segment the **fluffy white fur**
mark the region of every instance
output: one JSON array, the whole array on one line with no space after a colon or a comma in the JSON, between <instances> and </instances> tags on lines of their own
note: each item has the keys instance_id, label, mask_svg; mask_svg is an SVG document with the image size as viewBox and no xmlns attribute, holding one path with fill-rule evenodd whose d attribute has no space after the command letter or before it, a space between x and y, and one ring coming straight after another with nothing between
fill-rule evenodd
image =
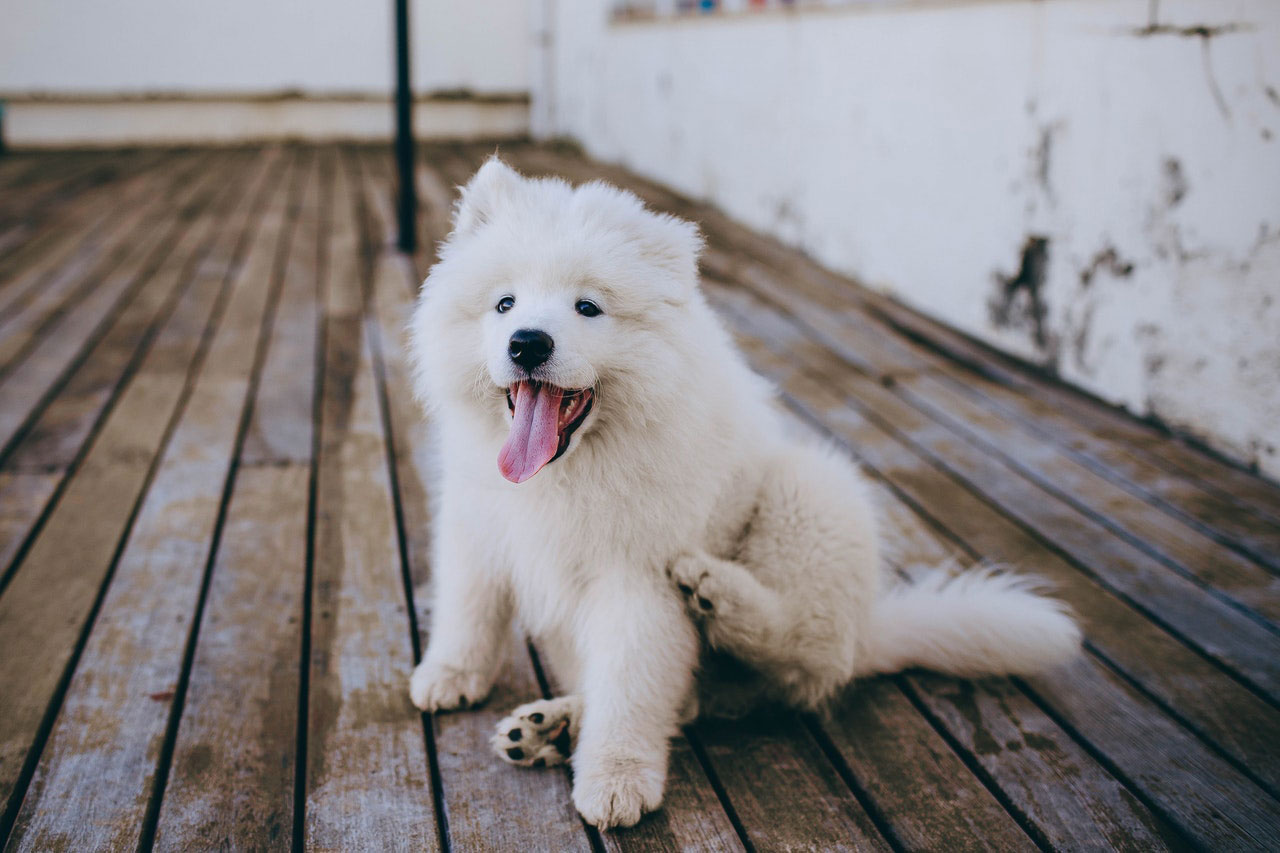
<instances>
[{"instance_id":1,"label":"fluffy white fur","mask_svg":"<svg viewBox=\"0 0 1280 853\"><path fill-rule=\"evenodd\" d=\"M647 211L635 196L599 182L574 188L558 180L526 180L494 158L464 187L451 234L424 286L411 330L418 389L436 433L439 466L431 640L410 681L411 700L433 713L478 702L489 693L513 617L537 639L567 696L518 708L495 735L494 746L512 764L553 764L572 751L575 805L586 820L601 827L632 824L662 801L670 737L698 712L735 714L766 698L814 709L858 676L916 666L965 675L1036 672L1069 658L1079 648L1080 632L1062 607L1011 575L934 573L915 585L884 590L874 512L862 477L843 455L792 437L766 383L750 370L697 287L696 259L701 243L695 225ZM543 330L555 339L554 355L534 376L564 388L594 388L594 406L561 457L518 486L500 477L497 458L511 425L505 391L524 376L506 354L511 333L525 327ZM604 313L587 318L574 311L576 301L593 300ZM494 306L506 295L515 303L502 314Z\"/></svg>"}]
</instances>

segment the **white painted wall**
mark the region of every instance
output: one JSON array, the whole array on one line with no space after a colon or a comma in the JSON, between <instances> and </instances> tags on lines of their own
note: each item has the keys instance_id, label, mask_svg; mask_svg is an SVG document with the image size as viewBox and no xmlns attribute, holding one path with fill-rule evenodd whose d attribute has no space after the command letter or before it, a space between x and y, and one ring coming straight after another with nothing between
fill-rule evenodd
<instances>
[{"instance_id":1,"label":"white painted wall","mask_svg":"<svg viewBox=\"0 0 1280 853\"><path fill-rule=\"evenodd\" d=\"M713 15L684 20L609 24L605 4L594 0L535 0L535 25L553 31L553 47L534 58L534 130L577 137L592 154L623 164L701 198L954 326L1028 359L1054 367L1064 378L1140 414L1152 414L1280 477L1280 4L1272 0L999 0ZM1048 240L1046 271L1038 293L1046 313L1038 342L1025 289L1014 294L1007 322L994 319L1003 297L999 279L1017 274L1021 251L1032 234ZM1196 34L1198 26L1224 27L1210 37Z\"/></svg>"},{"instance_id":2,"label":"white painted wall","mask_svg":"<svg viewBox=\"0 0 1280 853\"><path fill-rule=\"evenodd\" d=\"M319 94L386 93L391 89L394 68L392 0L218 0L214 3L191 0L11 0L5 4L0 29L0 92L66 94L233 94L272 93L287 89ZM514 93L528 90L528 47L527 0L485 0L482 4L457 0L411 0L410 14L414 51L411 61L416 92L463 88L482 93Z\"/></svg>"}]
</instances>

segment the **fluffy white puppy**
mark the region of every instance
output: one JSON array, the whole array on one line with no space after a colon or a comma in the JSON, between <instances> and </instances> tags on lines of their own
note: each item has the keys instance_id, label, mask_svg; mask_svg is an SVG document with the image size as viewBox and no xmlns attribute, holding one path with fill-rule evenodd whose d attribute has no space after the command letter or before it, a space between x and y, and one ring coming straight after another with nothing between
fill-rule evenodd
<instances>
[{"instance_id":1,"label":"fluffy white puppy","mask_svg":"<svg viewBox=\"0 0 1280 853\"><path fill-rule=\"evenodd\" d=\"M428 409L440 458L434 540L432 628L429 649L409 681L412 701L429 712L480 702L491 687L514 618L538 640L567 696L522 706L499 727L494 746L511 763L542 766L573 757L575 806L586 820L600 827L632 825L662 801L670 737L698 712L736 713L765 698L814 709L858 676L916 666L963 675L1036 672L1070 657L1080 646L1079 630L1063 608L1015 577L990 573L934 574L914 585L883 589L875 517L863 480L848 459L790 435L768 385L750 370L699 290L695 263L702 242L694 224L647 211L635 196L604 184L525 179L495 158L486 163L463 190L450 235L424 285L411 330L418 392Z\"/></svg>"}]
</instances>

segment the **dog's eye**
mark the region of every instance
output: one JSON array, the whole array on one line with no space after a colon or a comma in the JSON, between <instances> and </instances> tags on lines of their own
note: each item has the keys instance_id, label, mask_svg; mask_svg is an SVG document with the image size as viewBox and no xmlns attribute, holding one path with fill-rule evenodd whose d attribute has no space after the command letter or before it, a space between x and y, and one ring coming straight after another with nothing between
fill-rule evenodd
<instances>
[{"instance_id":1,"label":"dog's eye","mask_svg":"<svg viewBox=\"0 0 1280 853\"><path fill-rule=\"evenodd\" d=\"M575 305L575 310L581 315L585 317L594 317L602 313L600 308L593 302L584 299L578 301Z\"/></svg>"},{"instance_id":2,"label":"dog's eye","mask_svg":"<svg viewBox=\"0 0 1280 853\"><path fill-rule=\"evenodd\" d=\"M511 296L503 296L498 302L495 307L495 310L499 313L504 313L509 310L514 306L514 298Z\"/></svg>"}]
</instances>

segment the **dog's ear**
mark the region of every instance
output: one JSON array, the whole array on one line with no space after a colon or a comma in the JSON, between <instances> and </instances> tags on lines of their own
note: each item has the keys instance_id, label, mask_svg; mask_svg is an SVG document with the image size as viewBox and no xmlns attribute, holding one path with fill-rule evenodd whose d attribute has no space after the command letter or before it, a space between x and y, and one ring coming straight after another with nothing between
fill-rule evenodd
<instances>
[{"instance_id":1,"label":"dog's ear","mask_svg":"<svg viewBox=\"0 0 1280 853\"><path fill-rule=\"evenodd\" d=\"M705 244L697 225L682 218L648 209L640 198L631 191L619 188L598 179L582 185L574 192L578 202L586 207L592 220L608 222L615 234L623 235L647 262L668 274L664 277L681 295L697 286L697 260Z\"/></svg>"},{"instance_id":2,"label":"dog's ear","mask_svg":"<svg viewBox=\"0 0 1280 853\"><path fill-rule=\"evenodd\" d=\"M488 222L499 207L509 201L525 180L495 154L486 161L461 190L460 198L454 203L453 218L453 230L455 234L472 233Z\"/></svg>"},{"instance_id":3,"label":"dog's ear","mask_svg":"<svg viewBox=\"0 0 1280 853\"><path fill-rule=\"evenodd\" d=\"M647 256L663 268L670 271L676 280L696 286L698 258L704 246L704 240L696 223L671 215L646 211L647 216L642 230Z\"/></svg>"}]
</instances>

